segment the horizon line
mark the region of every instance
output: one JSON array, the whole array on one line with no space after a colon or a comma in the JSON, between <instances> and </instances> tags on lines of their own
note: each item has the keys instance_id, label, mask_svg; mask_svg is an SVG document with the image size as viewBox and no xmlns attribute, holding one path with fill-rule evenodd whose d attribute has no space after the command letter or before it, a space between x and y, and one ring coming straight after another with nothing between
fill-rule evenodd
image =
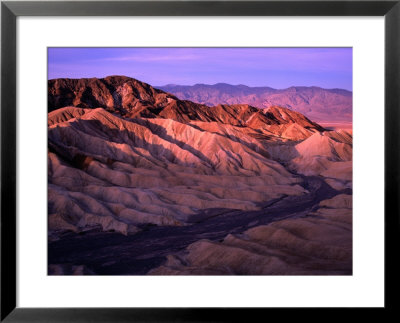
<instances>
[{"instance_id":1,"label":"horizon line","mask_svg":"<svg viewBox=\"0 0 400 323\"><path fill-rule=\"evenodd\" d=\"M353 93L353 91L344 88L336 87L330 88L326 88L316 85L292 85L285 88L275 88L267 85L263 85L251 86L244 84L234 84L222 82L218 82L213 84L205 83L195 83L191 85L185 84L180 84L170 83L163 85L153 85L149 83L140 80L134 77L124 75L120 75L114 74L116 75L109 75L102 77L84 77L78 78L64 77L52 78L47 81L51 81L59 79L73 79L77 80L84 79L102 79L110 77L115 77L117 76L130 78L148 84L153 87L156 88L171 86L182 86L190 87L198 85L214 86L220 84L234 86L244 86L250 88L269 88L275 90L282 90L299 87L313 88L318 88L328 90L342 90L347 91Z\"/></svg>"}]
</instances>

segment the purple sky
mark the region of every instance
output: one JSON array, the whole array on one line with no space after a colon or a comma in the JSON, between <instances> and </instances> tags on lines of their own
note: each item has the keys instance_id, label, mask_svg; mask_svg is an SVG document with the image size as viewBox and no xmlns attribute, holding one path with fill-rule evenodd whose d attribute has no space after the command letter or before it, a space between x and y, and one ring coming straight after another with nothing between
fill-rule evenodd
<instances>
[{"instance_id":1,"label":"purple sky","mask_svg":"<svg viewBox=\"0 0 400 323\"><path fill-rule=\"evenodd\" d=\"M352 90L352 48L347 48L48 48L48 79L65 78L102 77L110 75L123 75L135 78L155 86L170 84L191 85L198 83L213 84L217 83L244 84L250 86L269 86L275 88L286 88L292 86L319 86L325 88L340 88Z\"/></svg>"}]
</instances>

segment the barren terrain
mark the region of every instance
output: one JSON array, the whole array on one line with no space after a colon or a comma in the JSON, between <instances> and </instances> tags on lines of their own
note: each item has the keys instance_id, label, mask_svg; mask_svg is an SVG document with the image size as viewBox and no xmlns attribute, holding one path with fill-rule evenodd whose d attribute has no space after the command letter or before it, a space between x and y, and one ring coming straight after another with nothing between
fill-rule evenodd
<instances>
[{"instance_id":1,"label":"barren terrain","mask_svg":"<svg viewBox=\"0 0 400 323\"><path fill-rule=\"evenodd\" d=\"M290 109L274 105L262 110L247 104L221 104L210 106L179 99L173 95L131 78L118 76L101 79L58 79L49 81L48 152L49 274L97 274L101 275L238 274L352 274L352 131L348 129L331 130Z\"/></svg>"}]
</instances>

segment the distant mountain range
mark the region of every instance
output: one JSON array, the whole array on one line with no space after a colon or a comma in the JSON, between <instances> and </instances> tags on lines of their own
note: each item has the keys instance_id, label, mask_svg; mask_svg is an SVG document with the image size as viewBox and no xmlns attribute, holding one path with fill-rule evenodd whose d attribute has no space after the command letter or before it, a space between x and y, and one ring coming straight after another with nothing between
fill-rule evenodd
<instances>
[{"instance_id":1,"label":"distant mountain range","mask_svg":"<svg viewBox=\"0 0 400 323\"><path fill-rule=\"evenodd\" d=\"M182 100L188 100L210 106L221 104L247 104L262 109L274 106L279 106L288 108L301 113L313 120L317 121L340 122L352 122L352 92L342 89L325 89L318 87L310 87L298 86L285 89L276 89L269 87L249 87L245 85L232 85L224 83L219 83L214 85L200 84L189 86L171 84L163 86L158 86L158 88L175 95Z\"/></svg>"}]
</instances>

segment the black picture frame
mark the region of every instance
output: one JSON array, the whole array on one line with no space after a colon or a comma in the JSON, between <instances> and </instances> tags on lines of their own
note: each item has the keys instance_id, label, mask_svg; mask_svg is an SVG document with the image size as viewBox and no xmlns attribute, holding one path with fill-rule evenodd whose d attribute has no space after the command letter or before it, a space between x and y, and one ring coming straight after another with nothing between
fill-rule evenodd
<instances>
[{"instance_id":1,"label":"black picture frame","mask_svg":"<svg viewBox=\"0 0 400 323\"><path fill-rule=\"evenodd\" d=\"M18 16L384 16L385 22L385 308L365 311L371 320L375 316L382 319L383 312L395 311L397 306L396 292L399 286L399 281L396 263L398 258L400 199L399 191L400 171L400 146L399 142L400 102L400 0L392 1L382 1L95 1L68 1L64 2L52 1L2 1L1 6L1 321L11 322L167 322L244 321L250 321L267 319L266 310L281 315L281 319L294 311L302 313L311 309L265 308L261 309L195 308L58 308L22 308L16 307L17 292L16 287L16 167L16 20ZM332 318L337 315L337 309L325 309ZM347 309L348 312L360 309Z\"/></svg>"}]
</instances>

